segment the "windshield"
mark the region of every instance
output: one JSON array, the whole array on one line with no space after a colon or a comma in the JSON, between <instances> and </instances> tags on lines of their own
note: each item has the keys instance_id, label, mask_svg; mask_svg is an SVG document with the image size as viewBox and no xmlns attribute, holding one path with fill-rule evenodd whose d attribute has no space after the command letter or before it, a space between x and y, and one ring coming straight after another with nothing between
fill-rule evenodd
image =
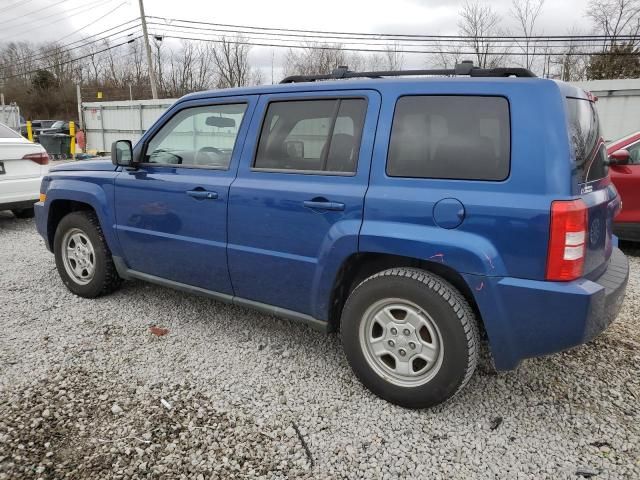
<instances>
[{"instance_id":1,"label":"windshield","mask_svg":"<svg viewBox=\"0 0 640 480\"><path fill-rule=\"evenodd\" d=\"M593 102L585 99L567 98L568 118L568 126L571 143L575 159L575 168L578 175L578 181L582 183L600 179L607 175L606 148L602 139L598 115Z\"/></svg>"},{"instance_id":2,"label":"windshield","mask_svg":"<svg viewBox=\"0 0 640 480\"><path fill-rule=\"evenodd\" d=\"M16 132L8 127L2 124L0 124L0 138L19 138L22 136Z\"/></svg>"},{"instance_id":3,"label":"windshield","mask_svg":"<svg viewBox=\"0 0 640 480\"><path fill-rule=\"evenodd\" d=\"M62 128L64 124L64 122L62 121L55 121L51 126L51 128Z\"/></svg>"}]
</instances>

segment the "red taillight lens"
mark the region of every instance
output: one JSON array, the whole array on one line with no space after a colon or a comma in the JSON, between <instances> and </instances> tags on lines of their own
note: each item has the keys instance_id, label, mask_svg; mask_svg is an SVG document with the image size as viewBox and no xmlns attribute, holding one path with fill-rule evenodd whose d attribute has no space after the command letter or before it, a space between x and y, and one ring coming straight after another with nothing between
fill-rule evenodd
<instances>
[{"instance_id":1,"label":"red taillight lens","mask_svg":"<svg viewBox=\"0 0 640 480\"><path fill-rule=\"evenodd\" d=\"M40 165L47 165L49 162L49 157L47 153L43 152L39 153L24 155L23 159L34 161L34 162L39 164Z\"/></svg>"},{"instance_id":2,"label":"red taillight lens","mask_svg":"<svg viewBox=\"0 0 640 480\"><path fill-rule=\"evenodd\" d=\"M569 281L574 280L582 276L583 272L586 244L585 246L587 227L587 208L582 200L573 200L569 201L552 201L551 211L550 234L546 274L546 279L553 281Z\"/></svg>"}]
</instances>

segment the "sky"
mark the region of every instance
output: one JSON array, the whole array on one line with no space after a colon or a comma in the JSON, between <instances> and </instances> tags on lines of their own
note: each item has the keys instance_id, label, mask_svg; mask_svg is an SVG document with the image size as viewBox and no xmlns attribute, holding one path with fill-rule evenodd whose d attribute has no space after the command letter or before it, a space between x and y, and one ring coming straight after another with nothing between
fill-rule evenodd
<instances>
[{"instance_id":1,"label":"sky","mask_svg":"<svg viewBox=\"0 0 640 480\"><path fill-rule=\"evenodd\" d=\"M459 11L464 0L324 0L311 2L298 0L145 0L146 15L220 23L304 29L377 33L424 34L456 34ZM36 42L58 41L64 44L81 39L83 35L92 35L139 16L138 0L0 0L0 41L28 40ZM565 35L570 29L587 32L592 28L584 14L589 0L546 0L539 22L539 34ZM284 49L276 49L274 54L270 48L254 47L250 57L253 63L263 69L270 65L273 59L277 64L284 56ZM488 2L502 18L502 29L516 31L516 26L510 14L511 0L496 0ZM425 60L417 55L405 55L405 67L417 67ZM162 33L162 27L154 27L154 33Z\"/></svg>"}]
</instances>

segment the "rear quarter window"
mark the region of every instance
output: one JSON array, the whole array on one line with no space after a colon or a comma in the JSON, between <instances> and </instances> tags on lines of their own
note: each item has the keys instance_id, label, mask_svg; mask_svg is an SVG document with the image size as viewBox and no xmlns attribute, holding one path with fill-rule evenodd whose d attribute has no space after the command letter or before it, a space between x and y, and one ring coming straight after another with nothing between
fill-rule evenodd
<instances>
[{"instance_id":1,"label":"rear quarter window","mask_svg":"<svg viewBox=\"0 0 640 480\"><path fill-rule=\"evenodd\" d=\"M602 139L599 118L594 103L589 100L568 97L566 102L568 115L568 130L571 146L575 159L575 169L580 183L594 181L605 177L608 173L606 148Z\"/></svg>"},{"instance_id":2,"label":"rear quarter window","mask_svg":"<svg viewBox=\"0 0 640 480\"><path fill-rule=\"evenodd\" d=\"M508 178L510 165L510 118L508 100L502 97L476 96L404 96L397 101L393 121L387 163L387 175L395 177L400 177L499 181Z\"/></svg>"},{"instance_id":3,"label":"rear quarter window","mask_svg":"<svg viewBox=\"0 0 640 480\"><path fill-rule=\"evenodd\" d=\"M0 124L0 138L19 138L22 136L21 135L8 127L4 125Z\"/></svg>"}]
</instances>

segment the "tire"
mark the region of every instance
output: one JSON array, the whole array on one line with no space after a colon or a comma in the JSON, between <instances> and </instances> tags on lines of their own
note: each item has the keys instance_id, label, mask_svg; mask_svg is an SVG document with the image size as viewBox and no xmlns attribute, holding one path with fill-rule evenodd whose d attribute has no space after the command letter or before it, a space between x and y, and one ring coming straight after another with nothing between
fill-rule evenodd
<instances>
[{"instance_id":1,"label":"tire","mask_svg":"<svg viewBox=\"0 0 640 480\"><path fill-rule=\"evenodd\" d=\"M33 207L29 207L31 208L16 209L12 210L12 212L16 218L22 219L26 219L33 218L35 213Z\"/></svg>"},{"instance_id":2,"label":"tire","mask_svg":"<svg viewBox=\"0 0 640 480\"><path fill-rule=\"evenodd\" d=\"M118 275L98 220L94 212L90 211L78 211L66 215L59 223L54 238L54 251L57 270L63 282L72 293L85 298L92 298L111 293L119 287L122 281ZM75 252L76 256L71 259L72 254L65 254L66 249L70 244Z\"/></svg>"},{"instance_id":3,"label":"tire","mask_svg":"<svg viewBox=\"0 0 640 480\"><path fill-rule=\"evenodd\" d=\"M460 292L442 278L422 270L411 268L393 268L376 274L366 279L353 290L346 303L341 316L341 335L346 356L355 374L364 385L379 397L406 408L425 408L434 406L451 398L468 383L477 365L479 352L479 333L474 313Z\"/></svg>"}]
</instances>

